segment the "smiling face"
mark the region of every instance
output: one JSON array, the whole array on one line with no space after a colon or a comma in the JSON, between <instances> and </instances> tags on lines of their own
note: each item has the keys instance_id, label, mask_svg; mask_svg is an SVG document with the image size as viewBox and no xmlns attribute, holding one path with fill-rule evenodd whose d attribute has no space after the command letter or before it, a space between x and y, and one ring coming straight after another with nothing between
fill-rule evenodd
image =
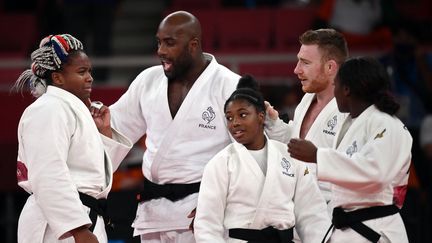
<instances>
[{"instance_id":1,"label":"smiling face","mask_svg":"<svg viewBox=\"0 0 432 243\"><path fill-rule=\"evenodd\" d=\"M89 97L90 99L91 90L93 79L91 75L92 66L90 61L88 57L85 53L81 51L73 52L69 57L68 62L63 65L61 70L52 73L52 77L53 81L53 85L68 91L76 96L85 103Z\"/></svg>"},{"instance_id":2,"label":"smiling face","mask_svg":"<svg viewBox=\"0 0 432 243\"><path fill-rule=\"evenodd\" d=\"M263 148L265 144L265 139L263 130L264 128L264 121L265 116L263 112L257 112L256 107L247 101L243 99L237 99L228 103L227 108L226 106L225 116L227 120L227 124L229 131L235 140L239 143L243 144L247 149L252 150L258 150Z\"/></svg>"},{"instance_id":3,"label":"smiling face","mask_svg":"<svg viewBox=\"0 0 432 243\"><path fill-rule=\"evenodd\" d=\"M319 50L318 45L315 44L311 45L302 45L297 55L298 61L296 66L294 72L298 77L301 82L302 86L302 90L307 93L318 93L322 91L327 89L331 84L331 79L325 71L325 63L323 63L322 55Z\"/></svg>"}]
</instances>

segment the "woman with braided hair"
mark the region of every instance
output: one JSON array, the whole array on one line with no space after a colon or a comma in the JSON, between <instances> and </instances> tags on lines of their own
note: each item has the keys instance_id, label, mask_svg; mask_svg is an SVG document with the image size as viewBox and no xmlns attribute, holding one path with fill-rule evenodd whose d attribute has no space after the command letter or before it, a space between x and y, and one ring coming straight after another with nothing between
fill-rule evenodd
<instances>
[{"instance_id":1,"label":"woman with braided hair","mask_svg":"<svg viewBox=\"0 0 432 243\"><path fill-rule=\"evenodd\" d=\"M19 143L17 167L17 177L19 186L26 190L30 195L21 213L18 224L18 243L67 242L87 243L108 242L104 222L108 223L105 205L106 199L112 183L112 174L122 158L110 155L124 156L132 146L129 140L110 128L110 118L109 111L105 109L102 116L93 119L90 110L90 96L93 79L91 75L91 63L84 51L82 43L70 34L49 35L41 41L39 48L31 54L32 65L30 69L23 72L14 85L14 90L20 92L28 88L37 99L23 112L18 128L18 139Z\"/></svg>"},{"instance_id":2,"label":"woman with braided hair","mask_svg":"<svg viewBox=\"0 0 432 243\"><path fill-rule=\"evenodd\" d=\"M333 224L335 228L329 242L354 242L407 243L408 239L402 219L398 212L403 205L407 188L411 156L412 138L406 127L395 115L399 108L390 92L390 83L388 75L384 67L374 59L361 57L351 59L342 64L335 79L335 87L334 92L339 111L349 113L336 135L332 148L318 148L309 141L301 139L291 139L288 145L288 151L292 157L317 164L317 175L319 180L330 182L332 186L332 198L329 206L333 209Z\"/></svg>"}]
</instances>

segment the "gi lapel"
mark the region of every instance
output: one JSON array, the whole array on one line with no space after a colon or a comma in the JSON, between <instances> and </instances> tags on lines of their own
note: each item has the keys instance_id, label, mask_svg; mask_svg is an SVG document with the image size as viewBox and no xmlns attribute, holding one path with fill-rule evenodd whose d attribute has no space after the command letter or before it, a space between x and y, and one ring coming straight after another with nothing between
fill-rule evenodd
<instances>
[{"instance_id":1,"label":"gi lapel","mask_svg":"<svg viewBox=\"0 0 432 243\"><path fill-rule=\"evenodd\" d=\"M318 115L307 134L305 138L308 140L315 141L317 136L320 137L324 131L322 130L325 130L329 132L335 132L334 129L335 123L334 126L331 126L328 124L329 120L334 118L330 116L334 113L335 109L335 107L337 107L335 98L333 98L322 110ZM335 122L337 123L337 116Z\"/></svg>"},{"instance_id":2,"label":"gi lapel","mask_svg":"<svg viewBox=\"0 0 432 243\"><path fill-rule=\"evenodd\" d=\"M154 159L152 163L151 170L152 181L157 183L158 179L158 170L164 153L170 148L172 143L176 141L176 136L179 131L184 127L185 123L184 121L187 117L189 113L194 107L195 98L198 97L204 88L203 87L210 81L209 79L215 70L217 64L214 58L208 66L198 78L192 86L180 107L176 115L169 126L159 146L159 148L155 155ZM170 114L168 104L168 82L165 78L166 83L162 92L165 96L164 105L164 109L168 109L168 114Z\"/></svg>"},{"instance_id":3,"label":"gi lapel","mask_svg":"<svg viewBox=\"0 0 432 243\"><path fill-rule=\"evenodd\" d=\"M282 158L281 154L277 149L272 143L271 141L267 139L267 176L264 177L262 188L259 201L257 208L267 208L269 204L269 200L273 200L272 194L276 193L280 193L280 185L279 181L282 173L281 168L281 164ZM255 229L260 229L262 225L261 224L266 221L264 219L267 215L263 214L261 210L256 210L253 221L249 227ZM261 169L257 166L259 171Z\"/></svg>"}]
</instances>

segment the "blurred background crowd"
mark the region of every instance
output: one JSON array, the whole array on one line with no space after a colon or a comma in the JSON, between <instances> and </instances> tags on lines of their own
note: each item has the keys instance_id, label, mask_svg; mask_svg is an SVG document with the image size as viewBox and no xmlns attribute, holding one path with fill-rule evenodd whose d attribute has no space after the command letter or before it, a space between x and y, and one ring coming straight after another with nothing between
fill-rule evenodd
<instances>
[{"instance_id":1,"label":"blurred background crowd","mask_svg":"<svg viewBox=\"0 0 432 243\"><path fill-rule=\"evenodd\" d=\"M398 115L409 129L414 139L412 164L408 193L402 213L411 242L432 242L432 212L431 208L432 198L432 1L424 0L197 0L0 0L0 96L2 109L0 147L0 242L11 243L16 242L16 224L21 209L27 197L26 193L17 187L15 178L17 146L16 130L19 118L25 107L32 102L32 98L25 94L11 95L8 90L22 71L29 67L29 53L38 46L38 41L48 34L69 33L82 40L93 63L95 86L92 96L92 100L100 100L109 105L118 99L138 73L147 67L158 64L155 35L160 20L169 13L178 10L190 11L200 20L203 31L203 50L215 55L221 63L239 74L253 74L259 81L266 99L274 105L284 120L292 119L295 108L303 94L293 70L296 64L296 55L299 47L298 36L308 29L331 27L343 32L348 42L351 56L366 55L377 57L384 65L392 78L393 90L402 107ZM111 243L139 242L138 238L133 240L130 225L134 218L136 206L135 195L142 185L141 160L145 145L143 137L135 146L115 175L113 190L110 196L112 217L116 226L110 234Z\"/></svg>"}]
</instances>

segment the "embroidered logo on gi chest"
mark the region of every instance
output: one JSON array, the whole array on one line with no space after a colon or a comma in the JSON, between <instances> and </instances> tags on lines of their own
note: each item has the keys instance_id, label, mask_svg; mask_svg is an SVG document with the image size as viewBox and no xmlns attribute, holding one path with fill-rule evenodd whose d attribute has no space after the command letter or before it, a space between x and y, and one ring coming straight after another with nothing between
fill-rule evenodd
<instances>
[{"instance_id":1,"label":"embroidered logo on gi chest","mask_svg":"<svg viewBox=\"0 0 432 243\"><path fill-rule=\"evenodd\" d=\"M208 123L204 124L201 124L201 122L198 126L201 128L211 129L215 130L216 128L216 126L212 125L210 125L210 122L214 120L216 116L215 112L214 112L212 107L210 105L202 114L202 119Z\"/></svg>"},{"instance_id":2,"label":"embroidered logo on gi chest","mask_svg":"<svg viewBox=\"0 0 432 243\"><path fill-rule=\"evenodd\" d=\"M337 117L335 114L332 119L328 120L327 125L328 129L324 129L323 132L330 135L334 136L335 134L336 133L332 130L336 127L337 123Z\"/></svg>"},{"instance_id":3,"label":"embroidered logo on gi chest","mask_svg":"<svg viewBox=\"0 0 432 243\"><path fill-rule=\"evenodd\" d=\"M352 157L353 154L357 152L358 148L357 150L357 145L355 140L352 144L353 145L350 145L346 151L346 154L350 157Z\"/></svg>"},{"instance_id":4,"label":"embroidered logo on gi chest","mask_svg":"<svg viewBox=\"0 0 432 243\"><path fill-rule=\"evenodd\" d=\"M293 177L294 177L294 173L289 173L289 170L291 166L290 162L285 158L282 158L281 165L284 170L283 172L282 170L282 173L288 176Z\"/></svg>"}]
</instances>

